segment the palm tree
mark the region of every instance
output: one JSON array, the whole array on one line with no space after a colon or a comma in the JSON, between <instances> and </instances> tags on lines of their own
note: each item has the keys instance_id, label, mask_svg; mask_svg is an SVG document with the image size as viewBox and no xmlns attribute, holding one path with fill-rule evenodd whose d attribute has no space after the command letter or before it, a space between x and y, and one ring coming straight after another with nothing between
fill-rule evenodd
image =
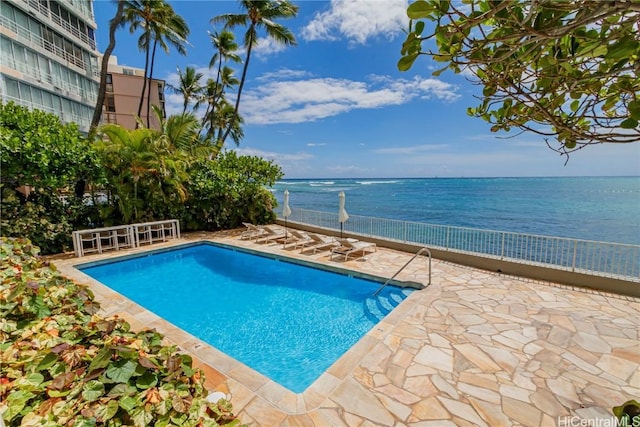
<instances>
[{"instance_id":1,"label":"palm tree","mask_svg":"<svg viewBox=\"0 0 640 427\"><path fill-rule=\"evenodd\" d=\"M239 46L235 42L235 38L232 32L224 30L220 33L216 32L209 34L212 44L216 51L212 57L209 64L209 68L217 67L216 88L220 89L217 99L214 98L213 101L209 105L213 107L210 114L215 114L215 106L224 93L224 88L231 86L219 85L222 79L224 79L223 72L227 73L227 75L232 75L233 72L225 66L223 70L223 64L230 60L237 63L242 63L240 56L236 52ZM235 84L238 84L236 79L234 77Z\"/></svg>"},{"instance_id":2,"label":"palm tree","mask_svg":"<svg viewBox=\"0 0 640 427\"><path fill-rule=\"evenodd\" d=\"M124 26L123 18L124 16L124 2L116 0L117 2L117 8L115 16L111 20L109 26L109 43L103 55L101 64L100 75L100 80L97 99L93 114L89 133L93 135L99 123L102 113L106 89L106 82L108 71L108 63L111 55L116 46L116 42L115 33L118 27Z\"/></svg>"},{"instance_id":3,"label":"palm tree","mask_svg":"<svg viewBox=\"0 0 640 427\"><path fill-rule=\"evenodd\" d=\"M138 41L138 47L145 52L145 81L143 85L137 116L141 116L145 93L148 85L150 91L150 85L153 72L153 64L155 57L155 51L158 44L167 52L169 48L168 43L177 48L178 52L182 54L186 53L185 44L189 29L183 18L176 14L170 4L163 0L124 0L124 21L130 24L130 32L134 33L137 29L142 29L142 34ZM150 57L153 44L153 55ZM147 121L149 114L149 107L147 113Z\"/></svg>"},{"instance_id":4,"label":"palm tree","mask_svg":"<svg viewBox=\"0 0 640 427\"><path fill-rule=\"evenodd\" d=\"M165 8L163 8L163 13L158 15L160 18L153 25L155 28L154 32L155 36L152 53L149 75L147 80L149 93L150 94L155 58L156 49L158 45L167 53L169 52L169 44L175 47L179 54L186 55L186 50L185 46L187 37L190 31L188 26L183 17L175 13L172 7L167 3ZM149 127L150 119L150 104L148 101L147 106L147 127Z\"/></svg>"},{"instance_id":5,"label":"palm tree","mask_svg":"<svg viewBox=\"0 0 640 427\"><path fill-rule=\"evenodd\" d=\"M247 27L244 37L244 45L247 51L234 109L234 117L238 115L240 100L245 81L252 50L257 43L259 29L265 30L268 36L276 42L287 46L297 44L292 32L284 26L275 22L278 19L296 17L299 8L286 0L265 1L261 0L240 0L240 4L247 13L239 14L224 14L215 17L210 21L214 24L223 23L225 27L231 29L239 25ZM231 132L236 120L229 120L229 126L221 138L223 143Z\"/></svg>"},{"instance_id":6,"label":"palm tree","mask_svg":"<svg viewBox=\"0 0 640 427\"><path fill-rule=\"evenodd\" d=\"M148 129L144 128L129 130L114 124L105 124L99 130L107 139L97 142L97 151L102 154L104 166L109 177L109 181L115 188L117 196L117 201L125 223L140 219L138 210L141 206L138 196L138 186L142 179L158 172L159 166L156 147L153 143L153 133ZM133 188L129 190L131 183Z\"/></svg>"},{"instance_id":7,"label":"palm tree","mask_svg":"<svg viewBox=\"0 0 640 427\"><path fill-rule=\"evenodd\" d=\"M225 89L230 88L238 84L238 79L233 75L234 71L230 67L224 66L221 71L217 76L217 82L212 79L208 79L204 91L203 101L207 101L207 108L204 115L202 124L203 128L209 123L209 128L207 132L207 138L211 138L217 128L214 124L216 117L220 110L220 106L229 106L225 96ZM219 132L219 138L223 134Z\"/></svg>"},{"instance_id":8,"label":"palm tree","mask_svg":"<svg viewBox=\"0 0 640 427\"><path fill-rule=\"evenodd\" d=\"M200 83L200 79L202 79L204 75L203 73L196 72L195 68L188 66L185 69L184 74L179 67L177 68L179 83L178 87L171 86L175 93L180 93L183 97L183 108L182 113L185 114L189 103L192 100L197 100L192 110L197 110L199 103L199 97L203 89Z\"/></svg>"}]
</instances>

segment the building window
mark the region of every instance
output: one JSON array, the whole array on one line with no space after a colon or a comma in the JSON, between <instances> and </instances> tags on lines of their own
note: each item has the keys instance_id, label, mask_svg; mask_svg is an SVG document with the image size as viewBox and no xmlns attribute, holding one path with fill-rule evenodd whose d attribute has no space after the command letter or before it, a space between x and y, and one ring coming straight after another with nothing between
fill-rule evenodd
<instances>
[{"instance_id":1,"label":"building window","mask_svg":"<svg viewBox=\"0 0 640 427\"><path fill-rule=\"evenodd\" d=\"M114 95L112 94L107 94L105 97L105 106L107 111L110 112L114 112L116 111L115 106L115 102Z\"/></svg>"},{"instance_id":2,"label":"building window","mask_svg":"<svg viewBox=\"0 0 640 427\"><path fill-rule=\"evenodd\" d=\"M126 75L135 75L134 70L132 69L127 68L123 68L123 74Z\"/></svg>"}]
</instances>

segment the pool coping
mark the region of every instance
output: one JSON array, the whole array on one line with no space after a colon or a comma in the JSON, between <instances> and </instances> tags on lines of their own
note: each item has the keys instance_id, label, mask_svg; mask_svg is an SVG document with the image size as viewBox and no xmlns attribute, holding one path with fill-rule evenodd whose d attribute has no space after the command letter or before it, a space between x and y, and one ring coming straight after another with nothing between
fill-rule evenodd
<instances>
[{"instance_id":1,"label":"pool coping","mask_svg":"<svg viewBox=\"0 0 640 427\"><path fill-rule=\"evenodd\" d=\"M79 283L87 285L93 291L101 305L102 313L107 316L118 315L131 323L133 328L139 326L154 329L163 334L168 343L174 344L182 351L189 353L208 366L207 374L212 370L225 377L227 385L219 384L218 390L227 393L234 383L245 387L248 391L265 400L279 410L289 415L304 414L319 408L337 387L345 380L368 354L391 332L394 327L414 309L417 301L422 299L422 292L414 291L344 353L302 393L295 393L207 343L172 324L81 271L78 266L88 266L92 264L141 256L149 252L172 250L182 246L190 246L198 244L211 244L271 258L284 259L288 262L331 271L366 279L384 282L385 278L350 269L296 257L283 256L269 252L267 247L264 251L231 244L207 236L186 241L182 239L152 246L147 246L115 252L99 254L65 260L53 260L61 273ZM428 286L423 283L424 289Z\"/></svg>"}]
</instances>

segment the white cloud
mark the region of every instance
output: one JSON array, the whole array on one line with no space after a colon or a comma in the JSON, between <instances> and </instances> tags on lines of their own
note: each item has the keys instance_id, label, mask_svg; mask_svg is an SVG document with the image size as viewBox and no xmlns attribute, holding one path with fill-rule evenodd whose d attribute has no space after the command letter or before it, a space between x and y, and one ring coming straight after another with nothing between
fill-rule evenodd
<instances>
[{"instance_id":1,"label":"white cloud","mask_svg":"<svg viewBox=\"0 0 640 427\"><path fill-rule=\"evenodd\" d=\"M363 44L368 40L381 36L392 38L406 28L408 23L406 12L408 0L332 0L328 10L317 13L314 17L302 30L302 37L307 40L338 40L340 34L352 43Z\"/></svg>"},{"instance_id":2,"label":"white cloud","mask_svg":"<svg viewBox=\"0 0 640 427\"><path fill-rule=\"evenodd\" d=\"M404 104L416 98L427 99L433 98L450 103L459 97L456 86L432 78L424 79L418 76L411 79L393 79L383 76L369 76L370 82L331 78L311 78L304 80L263 81L260 87L244 92L241 110L247 124L299 123L315 121L357 109L369 109Z\"/></svg>"},{"instance_id":3,"label":"white cloud","mask_svg":"<svg viewBox=\"0 0 640 427\"><path fill-rule=\"evenodd\" d=\"M325 146L328 144L324 143L307 143L306 146L311 147L316 147Z\"/></svg>"},{"instance_id":4,"label":"white cloud","mask_svg":"<svg viewBox=\"0 0 640 427\"><path fill-rule=\"evenodd\" d=\"M275 79L294 79L306 77L311 77L311 73L303 70L297 70L282 68L274 72L268 72L263 74L254 80L261 82Z\"/></svg>"},{"instance_id":5,"label":"white cloud","mask_svg":"<svg viewBox=\"0 0 640 427\"><path fill-rule=\"evenodd\" d=\"M281 168L287 177L306 176L313 174L314 168L309 162L316 158L311 154L303 152L293 153L284 153L267 151L246 147L242 148L233 148L240 155L258 156L267 160L271 160Z\"/></svg>"},{"instance_id":6,"label":"white cloud","mask_svg":"<svg viewBox=\"0 0 640 427\"><path fill-rule=\"evenodd\" d=\"M446 102L452 102L459 98L458 87L434 78L424 78L417 76L411 79L396 79L381 75L369 75L365 82L346 79L313 77L310 73L301 70L281 69L277 71L264 74L256 79L261 84L254 89L244 89L240 111L247 124L301 123L315 121L359 109L372 109L404 104L415 99L435 99ZM173 93L167 88L166 101L167 114L181 113L183 100L181 95ZM196 71L204 74L202 81L203 85L208 78L215 78L215 70L211 70L207 67L196 67ZM178 75L175 71L164 78L167 83L178 86ZM201 116L205 110L202 106L196 115ZM232 102L235 94L229 94L229 98Z\"/></svg>"},{"instance_id":7,"label":"white cloud","mask_svg":"<svg viewBox=\"0 0 640 427\"><path fill-rule=\"evenodd\" d=\"M234 150L240 155L254 156L258 156L268 160L273 160L280 164L282 162L288 162L306 160L312 159L314 156L308 153L284 153L272 152L246 147L244 148L235 148Z\"/></svg>"},{"instance_id":8,"label":"white cloud","mask_svg":"<svg viewBox=\"0 0 640 427\"><path fill-rule=\"evenodd\" d=\"M256 57L263 60L267 57L271 55L276 54L287 49L294 48L296 46L288 46L278 43L272 39L266 37L258 38L257 43L252 49L252 53L256 54Z\"/></svg>"}]
</instances>

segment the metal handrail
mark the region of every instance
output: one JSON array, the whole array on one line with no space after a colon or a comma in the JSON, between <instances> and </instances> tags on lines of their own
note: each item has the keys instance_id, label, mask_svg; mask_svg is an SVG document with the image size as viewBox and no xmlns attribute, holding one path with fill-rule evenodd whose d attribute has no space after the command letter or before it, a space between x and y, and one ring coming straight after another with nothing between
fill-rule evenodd
<instances>
[{"instance_id":1,"label":"metal handrail","mask_svg":"<svg viewBox=\"0 0 640 427\"><path fill-rule=\"evenodd\" d=\"M431 285L431 260L432 258L430 250L426 247L423 247L405 264L390 278L379 288L371 296L376 296L405 268L416 258L423 252L426 251L428 255L429 263L429 280L427 285Z\"/></svg>"}]
</instances>

